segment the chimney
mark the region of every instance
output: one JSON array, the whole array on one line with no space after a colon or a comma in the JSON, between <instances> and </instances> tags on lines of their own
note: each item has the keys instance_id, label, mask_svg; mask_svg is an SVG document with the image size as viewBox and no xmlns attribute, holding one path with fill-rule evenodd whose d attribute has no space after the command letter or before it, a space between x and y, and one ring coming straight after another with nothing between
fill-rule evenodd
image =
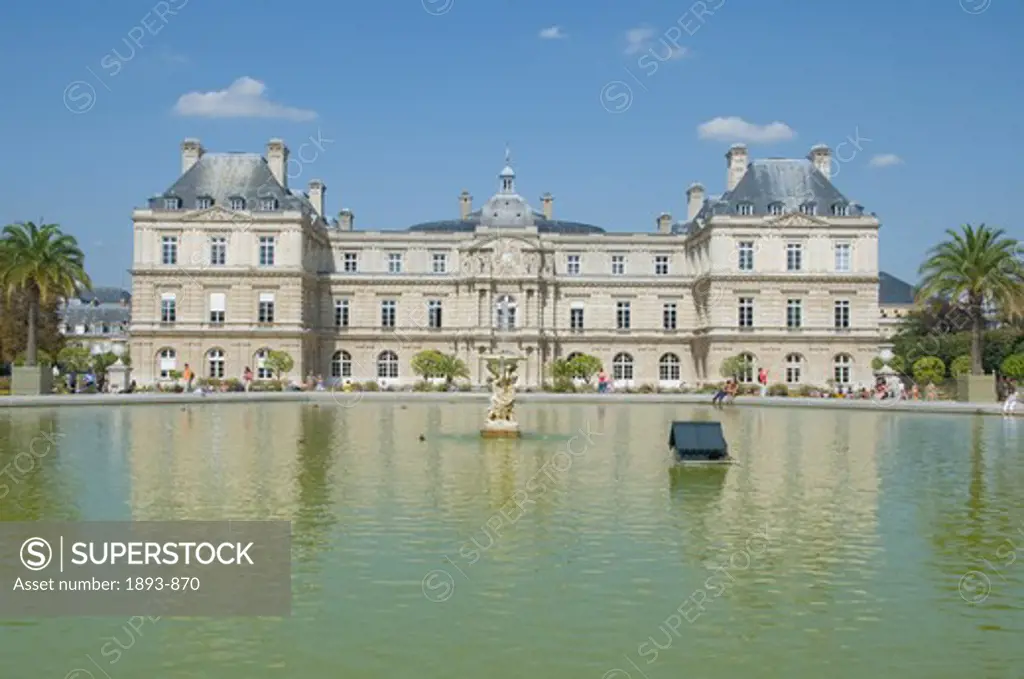
<instances>
[{"instance_id":1,"label":"chimney","mask_svg":"<svg viewBox=\"0 0 1024 679\"><path fill-rule=\"evenodd\" d=\"M826 144L817 144L811 148L808 158L826 179L831 179L831 150Z\"/></svg>"},{"instance_id":2,"label":"chimney","mask_svg":"<svg viewBox=\"0 0 1024 679\"><path fill-rule=\"evenodd\" d=\"M289 152L282 139L271 139L268 143L266 149L266 160L273 175L278 182L286 189L288 188L287 183L287 168Z\"/></svg>"},{"instance_id":3,"label":"chimney","mask_svg":"<svg viewBox=\"0 0 1024 679\"><path fill-rule=\"evenodd\" d=\"M338 222L338 229L342 231L352 231L353 229L354 216L351 210L345 208L339 213Z\"/></svg>"},{"instance_id":4,"label":"chimney","mask_svg":"<svg viewBox=\"0 0 1024 679\"><path fill-rule=\"evenodd\" d=\"M550 193L546 193L541 196L542 210L545 219L552 220L553 216L553 197Z\"/></svg>"},{"instance_id":5,"label":"chimney","mask_svg":"<svg viewBox=\"0 0 1024 679\"><path fill-rule=\"evenodd\" d=\"M668 213L661 213L657 219L658 233L667 234L671 233L672 225L672 216Z\"/></svg>"},{"instance_id":6,"label":"chimney","mask_svg":"<svg viewBox=\"0 0 1024 679\"><path fill-rule=\"evenodd\" d=\"M181 173L183 174L196 164L202 156L204 152L200 140L192 138L186 138L181 145L182 165Z\"/></svg>"},{"instance_id":7,"label":"chimney","mask_svg":"<svg viewBox=\"0 0 1024 679\"><path fill-rule=\"evenodd\" d=\"M687 199L687 220L692 221L702 208L705 198L705 188L702 184L694 182L686 191Z\"/></svg>"},{"instance_id":8,"label":"chimney","mask_svg":"<svg viewBox=\"0 0 1024 679\"><path fill-rule=\"evenodd\" d=\"M744 144L734 144L730 148L726 155L728 169L726 190L729 191L733 190L745 174L749 160L747 148Z\"/></svg>"},{"instance_id":9,"label":"chimney","mask_svg":"<svg viewBox=\"0 0 1024 679\"><path fill-rule=\"evenodd\" d=\"M310 202L320 217L324 217L324 196L326 189L324 184L321 180L316 179L309 181L308 190L308 196Z\"/></svg>"},{"instance_id":10,"label":"chimney","mask_svg":"<svg viewBox=\"0 0 1024 679\"><path fill-rule=\"evenodd\" d=\"M472 212L472 197L467 190L463 190L459 197L460 211L460 220L468 220Z\"/></svg>"}]
</instances>

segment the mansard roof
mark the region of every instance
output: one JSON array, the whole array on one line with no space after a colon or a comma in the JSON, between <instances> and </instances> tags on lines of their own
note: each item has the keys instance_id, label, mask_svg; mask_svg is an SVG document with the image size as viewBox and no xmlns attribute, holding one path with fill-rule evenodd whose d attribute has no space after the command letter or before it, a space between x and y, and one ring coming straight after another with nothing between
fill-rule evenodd
<instances>
[{"instance_id":1,"label":"mansard roof","mask_svg":"<svg viewBox=\"0 0 1024 679\"><path fill-rule=\"evenodd\" d=\"M879 271L879 304L884 306L891 305L912 305L915 299L914 290L912 285L886 272Z\"/></svg>"},{"instance_id":2,"label":"mansard roof","mask_svg":"<svg viewBox=\"0 0 1024 679\"><path fill-rule=\"evenodd\" d=\"M88 290L81 290L77 296L82 304L90 304L94 302L101 304L119 305L123 302L130 302L131 298L131 293L126 290L116 287L98 286Z\"/></svg>"},{"instance_id":3,"label":"mansard roof","mask_svg":"<svg viewBox=\"0 0 1024 679\"><path fill-rule=\"evenodd\" d=\"M541 234L582 235L604 234L606 229L592 225L578 222L546 219L541 212L532 212L532 223ZM406 231L413 232L451 233L462 232L473 232L481 223L481 211L479 210L470 214L467 220L443 220L420 223L409 227Z\"/></svg>"}]
</instances>

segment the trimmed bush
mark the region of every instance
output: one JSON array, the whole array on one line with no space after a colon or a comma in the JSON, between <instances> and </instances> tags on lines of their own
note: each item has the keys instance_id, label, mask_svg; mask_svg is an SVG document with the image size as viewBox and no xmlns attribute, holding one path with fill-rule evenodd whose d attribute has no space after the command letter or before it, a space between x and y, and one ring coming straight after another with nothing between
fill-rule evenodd
<instances>
[{"instance_id":1,"label":"trimmed bush","mask_svg":"<svg viewBox=\"0 0 1024 679\"><path fill-rule=\"evenodd\" d=\"M971 359L969 355L962 355L957 357L951 362L949 371L952 377L958 377L962 375L970 374L971 370Z\"/></svg>"},{"instance_id":2,"label":"trimmed bush","mask_svg":"<svg viewBox=\"0 0 1024 679\"><path fill-rule=\"evenodd\" d=\"M926 356L915 361L913 365L913 372L914 380L920 384L937 384L941 382L945 376L946 370L945 364L938 357L932 356Z\"/></svg>"},{"instance_id":3,"label":"trimmed bush","mask_svg":"<svg viewBox=\"0 0 1024 679\"><path fill-rule=\"evenodd\" d=\"M789 396L789 388L787 385L779 383L780 384L776 384L770 385L767 392L769 396Z\"/></svg>"},{"instance_id":4,"label":"trimmed bush","mask_svg":"<svg viewBox=\"0 0 1024 679\"><path fill-rule=\"evenodd\" d=\"M1003 361L1000 367L1000 372L1005 376L1019 380L1024 379L1024 353L1017 353L1009 356Z\"/></svg>"}]
</instances>

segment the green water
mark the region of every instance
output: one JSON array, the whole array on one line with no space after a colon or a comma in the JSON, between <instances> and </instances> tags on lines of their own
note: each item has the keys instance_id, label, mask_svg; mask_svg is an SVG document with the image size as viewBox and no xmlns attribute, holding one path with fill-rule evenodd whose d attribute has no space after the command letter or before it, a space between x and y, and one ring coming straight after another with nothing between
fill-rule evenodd
<instances>
[{"instance_id":1,"label":"green water","mask_svg":"<svg viewBox=\"0 0 1024 679\"><path fill-rule=\"evenodd\" d=\"M51 428L65 435L23 474L0 503L1 520L290 519L293 523L293 617L286 619L160 619L131 630L126 617L0 621L1 676L62 679L405 678L755 678L1018 678L1024 655L1024 540L1024 423L994 418L862 412L640 405L523 405L520 420L529 437L519 442L478 440L482 404L367 402L351 408L286 403L10 410L0 413L0 469ZM665 444L670 420L721 419L738 466L716 469L673 469ZM100 651L114 640L123 651L115 658Z\"/></svg>"}]
</instances>

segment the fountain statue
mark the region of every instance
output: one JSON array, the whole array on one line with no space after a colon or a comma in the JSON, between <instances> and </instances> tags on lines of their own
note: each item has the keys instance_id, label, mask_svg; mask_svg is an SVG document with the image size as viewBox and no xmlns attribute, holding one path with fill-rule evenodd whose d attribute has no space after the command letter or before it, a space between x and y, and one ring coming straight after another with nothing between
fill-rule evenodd
<instances>
[{"instance_id":1,"label":"fountain statue","mask_svg":"<svg viewBox=\"0 0 1024 679\"><path fill-rule=\"evenodd\" d=\"M503 356L486 357L486 366L491 375L490 380L492 391L489 411L480 435L485 438L518 438L520 434L519 426L514 412L517 379L517 365L519 358Z\"/></svg>"}]
</instances>

